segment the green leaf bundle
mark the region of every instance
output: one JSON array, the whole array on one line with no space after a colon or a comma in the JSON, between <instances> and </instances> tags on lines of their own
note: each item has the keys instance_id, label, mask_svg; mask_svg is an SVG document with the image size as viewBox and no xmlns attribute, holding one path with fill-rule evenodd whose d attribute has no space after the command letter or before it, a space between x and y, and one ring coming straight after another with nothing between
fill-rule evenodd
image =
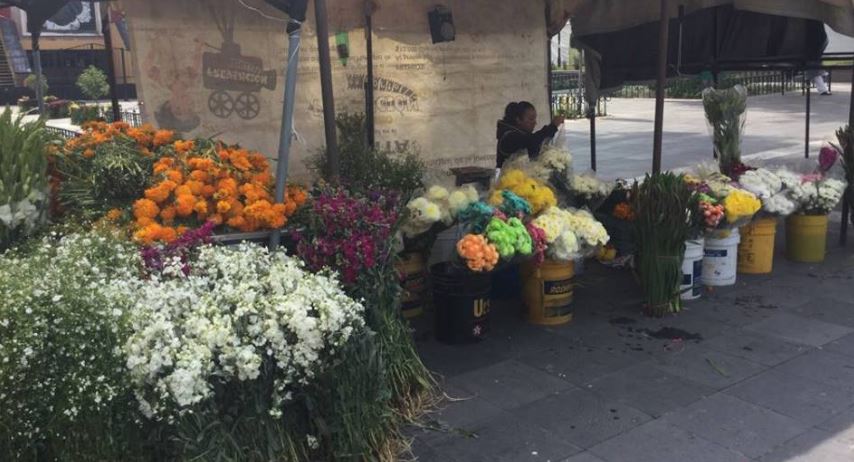
<instances>
[{"instance_id":1,"label":"green leaf bundle","mask_svg":"<svg viewBox=\"0 0 854 462\"><path fill-rule=\"evenodd\" d=\"M732 88L724 90L706 89L703 93L703 104L707 120L711 127L714 146L722 172L727 173L733 165L741 164L741 138L745 123L744 114L746 110L747 92L743 86L737 85Z\"/></svg>"},{"instance_id":2,"label":"green leaf bundle","mask_svg":"<svg viewBox=\"0 0 854 462\"><path fill-rule=\"evenodd\" d=\"M637 269L646 300L645 313L650 316L660 317L681 310L680 285L682 278L682 262L684 257L686 242L691 236L695 211L698 205L696 194L689 190L682 176L668 172L659 174L647 175L644 182L633 186L632 195L633 207L636 213L635 228L638 251Z\"/></svg>"}]
</instances>

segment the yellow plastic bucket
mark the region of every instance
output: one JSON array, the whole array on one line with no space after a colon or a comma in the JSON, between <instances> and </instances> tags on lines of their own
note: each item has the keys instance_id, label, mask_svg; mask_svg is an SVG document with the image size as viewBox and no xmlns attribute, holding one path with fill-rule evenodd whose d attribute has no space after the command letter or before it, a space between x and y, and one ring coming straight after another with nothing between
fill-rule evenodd
<instances>
[{"instance_id":1,"label":"yellow plastic bucket","mask_svg":"<svg viewBox=\"0 0 854 462\"><path fill-rule=\"evenodd\" d=\"M741 239L738 250L738 272L745 274L766 274L772 272L773 264L777 221L773 218L762 218L740 229Z\"/></svg>"},{"instance_id":2,"label":"yellow plastic bucket","mask_svg":"<svg viewBox=\"0 0 854 462\"><path fill-rule=\"evenodd\" d=\"M573 298L573 284L572 280L575 274L573 262L564 262L547 260L538 266L531 262L522 265L523 299L527 309L529 323L540 325L557 325L569 323L573 316L572 302Z\"/></svg>"},{"instance_id":3,"label":"yellow plastic bucket","mask_svg":"<svg viewBox=\"0 0 854 462\"><path fill-rule=\"evenodd\" d=\"M402 289L401 300L401 310L404 317L408 319L421 315L423 312L424 295L426 288L426 278L425 259L420 253L405 253L400 256L400 260L396 263L396 268L400 277L400 285Z\"/></svg>"},{"instance_id":4,"label":"yellow plastic bucket","mask_svg":"<svg viewBox=\"0 0 854 462\"><path fill-rule=\"evenodd\" d=\"M825 259L828 224L828 216L792 215L787 218L786 225L786 256L793 261L810 263L821 262Z\"/></svg>"}]
</instances>

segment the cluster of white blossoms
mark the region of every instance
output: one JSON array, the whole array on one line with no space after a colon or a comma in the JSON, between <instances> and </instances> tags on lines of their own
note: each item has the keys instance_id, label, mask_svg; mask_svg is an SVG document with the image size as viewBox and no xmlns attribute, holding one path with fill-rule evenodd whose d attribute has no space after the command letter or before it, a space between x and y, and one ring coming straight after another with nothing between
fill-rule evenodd
<instances>
[{"instance_id":1,"label":"cluster of white blossoms","mask_svg":"<svg viewBox=\"0 0 854 462\"><path fill-rule=\"evenodd\" d=\"M566 209L551 207L534 219L533 224L544 230L547 244L547 252L553 259L565 261L572 260L581 256L608 242L610 238L604 226L594 218L592 214L584 210Z\"/></svg>"},{"instance_id":2,"label":"cluster of white blossoms","mask_svg":"<svg viewBox=\"0 0 854 462\"><path fill-rule=\"evenodd\" d=\"M80 418L91 418L109 410L113 400L127 392L121 345L127 334L127 314L134 304L133 295L141 284L137 271L141 264L136 246L94 234L51 235L31 244L25 252L0 254L0 377L0 425L10 432L12 437L29 441L47 436L62 437L63 431Z\"/></svg>"},{"instance_id":3,"label":"cluster of white blossoms","mask_svg":"<svg viewBox=\"0 0 854 462\"><path fill-rule=\"evenodd\" d=\"M791 189L789 194L790 198L798 204L798 212L809 215L822 215L830 213L842 199L848 184L842 180L831 178L824 178L813 181L805 181L796 187Z\"/></svg>"},{"instance_id":4,"label":"cluster of white blossoms","mask_svg":"<svg viewBox=\"0 0 854 462\"><path fill-rule=\"evenodd\" d=\"M614 185L613 183L603 181L591 174L583 174L581 175L574 175L572 183L572 190L577 194L589 198L603 198L609 195L613 189Z\"/></svg>"},{"instance_id":5,"label":"cluster of white blossoms","mask_svg":"<svg viewBox=\"0 0 854 462\"><path fill-rule=\"evenodd\" d=\"M162 274L151 276L135 295L131 334L124 347L126 362L142 412L151 418L172 417L211 397L217 383L253 380L264 374L274 383L274 392L268 411L276 417L294 386L307 383L325 368L327 362L350 338L364 327L363 306L346 295L333 275L308 273L299 260L253 245L244 244L234 247L203 246L187 274L182 274L180 261L173 261Z\"/></svg>"},{"instance_id":6,"label":"cluster of white blossoms","mask_svg":"<svg viewBox=\"0 0 854 462\"><path fill-rule=\"evenodd\" d=\"M797 203L791 198L789 193L790 187L797 185L801 182L797 176L783 169L773 172L763 167L743 173L739 179L739 185L759 198L762 204L762 211L775 216L787 216L793 213L797 208Z\"/></svg>"},{"instance_id":7,"label":"cluster of white blossoms","mask_svg":"<svg viewBox=\"0 0 854 462\"><path fill-rule=\"evenodd\" d=\"M408 237L414 237L424 233L431 229L434 224L441 222L448 226L452 224L460 212L479 199L479 195L474 186L468 185L451 190L441 186L435 185L427 189L426 193L410 201L407 205L409 215L402 227L404 234Z\"/></svg>"}]
</instances>

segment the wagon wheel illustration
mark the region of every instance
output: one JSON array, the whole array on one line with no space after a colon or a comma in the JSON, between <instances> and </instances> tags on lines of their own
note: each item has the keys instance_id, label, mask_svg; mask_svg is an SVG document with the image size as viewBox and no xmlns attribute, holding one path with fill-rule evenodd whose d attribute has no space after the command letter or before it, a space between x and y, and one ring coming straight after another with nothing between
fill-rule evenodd
<instances>
[{"instance_id":1,"label":"wagon wheel illustration","mask_svg":"<svg viewBox=\"0 0 854 462\"><path fill-rule=\"evenodd\" d=\"M208 101L209 110L216 116L222 118L226 118L231 115L235 108L235 103L231 96L227 92L221 91L215 91L210 94Z\"/></svg>"},{"instance_id":2,"label":"wagon wheel illustration","mask_svg":"<svg viewBox=\"0 0 854 462\"><path fill-rule=\"evenodd\" d=\"M255 94L248 92L244 92L239 94L235 101L234 109L240 117L247 120L255 118L260 112L260 101Z\"/></svg>"}]
</instances>

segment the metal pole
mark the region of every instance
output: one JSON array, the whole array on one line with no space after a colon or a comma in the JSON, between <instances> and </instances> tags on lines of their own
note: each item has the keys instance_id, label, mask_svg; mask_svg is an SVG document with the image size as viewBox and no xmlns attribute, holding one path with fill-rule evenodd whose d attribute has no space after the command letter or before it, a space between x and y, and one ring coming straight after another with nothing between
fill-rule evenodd
<instances>
[{"instance_id":1,"label":"metal pole","mask_svg":"<svg viewBox=\"0 0 854 462\"><path fill-rule=\"evenodd\" d=\"M366 50L367 60L366 65L367 69L366 73L365 92L366 116L366 126L367 144L369 148L375 147L375 112L374 89L373 45L372 40L372 14L370 10L366 10Z\"/></svg>"},{"instance_id":2,"label":"metal pole","mask_svg":"<svg viewBox=\"0 0 854 462\"><path fill-rule=\"evenodd\" d=\"M808 159L809 155L810 129L811 107L811 93L810 89L809 80L805 80L806 105L805 124L805 158Z\"/></svg>"},{"instance_id":3,"label":"metal pole","mask_svg":"<svg viewBox=\"0 0 854 462\"><path fill-rule=\"evenodd\" d=\"M589 115L590 121L590 139L591 147L590 145L591 164L591 168L594 172L597 171L596 143L596 108L595 106Z\"/></svg>"},{"instance_id":4,"label":"metal pole","mask_svg":"<svg viewBox=\"0 0 854 462\"><path fill-rule=\"evenodd\" d=\"M104 42L107 59L107 76L109 84L109 93L111 102L113 117L113 121L121 121L121 112L118 99L117 88L117 80L116 76L113 49L110 14L109 10L106 6L106 3L102 3L101 8L103 20L102 29L104 37Z\"/></svg>"},{"instance_id":5,"label":"metal pole","mask_svg":"<svg viewBox=\"0 0 854 462\"><path fill-rule=\"evenodd\" d=\"M288 44L288 59L286 65L286 77L284 95L282 122L280 133L276 174L276 180L275 199L278 204L284 202L289 159L293 130L293 119L295 96L295 88L298 71L301 23L292 19L287 24ZM269 247L274 250L279 246L281 238L281 229L275 229L270 233Z\"/></svg>"},{"instance_id":6,"label":"metal pole","mask_svg":"<svg viewBox=\"0 0 854 462\"><path fill-rule=\"evenodd\" d=\"M328 39L328 29L326 0L315 0L315 9L317 40L318 46L322 99L327 156L330 178L331 182L337 182L340 176L339 155L337 140L334 100L332 84L331 63Z\"/></svg>"},{"instance_id":7,"label":"metal pole","mask_svg":"<svg viewBox=\"0 0 854 462\"><path fill-rule=\"evenodd\" d=\"M662 143L663 129L664 103L666 74L667 68L669 23L668 4L668 0L661 0L661 12L659 34L659 46L658 69L656 92L653 155L653 166L652 170L654 174L661 172Z\"/></svg>"},{"instance_id":8,"label":"metal pole","mask_svg":"<svg viewBox=\"0 0 854 462\"><path fill-rule=\"evenodd\" d=\"M849 191L847 191L843 198L842 222L840 236L840 245L844 247L847 243L847 234L850 214L854 205L850 202ZM849 109L849 113L848 130L854 130L854 66L852 66L851 99ZM854 186L849 185L849 190L854 190Z\"/></svg>"},{"instance_id":9,"label":"metal pole","mask_svg":"<svg viewBox=\"0 0 854 462\"><path fill-rule=\"evenodd\" d=\"M35 29L32 33L31 38L33 52L34 70L36 77L36 87L35 91L36 95L38 111L40 117L47 117L44 98L43 79L43 72L40 53L39 39L41 31Z\"/></svg>"}]
</instances>

